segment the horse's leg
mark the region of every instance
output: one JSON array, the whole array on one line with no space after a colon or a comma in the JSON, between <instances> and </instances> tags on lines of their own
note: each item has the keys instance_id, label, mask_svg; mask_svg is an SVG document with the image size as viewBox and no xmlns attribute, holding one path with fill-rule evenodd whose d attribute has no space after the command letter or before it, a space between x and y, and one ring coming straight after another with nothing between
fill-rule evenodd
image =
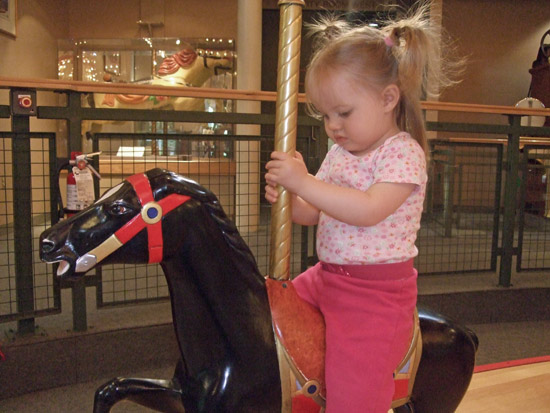
<instances>
[{"instance_id":1,"label":"horse's leg","mask_svg":"<svg viewBox=\"0 0 550 413\"><path fill-rule=\"evenodd\" d=\"M393 412L396 413L415 413L415 410L412 404L410 403L406 403L406 404L393 409Z\"/></svg>"},{"instance_id":2,"label":"horse's leg","mask_svg":"<svg viewBox=\"0 0 550 413\"><path fill-rule=\"evenodd\" d=\"M108 413L117 402L124 400L128 400L160 412L169 413L185 413L181 397L181 392L176 380L162 380L127 378L115 378L100 386L96 391L94 401L94 408L93 413Z\"/></svg>"}]
</instances>

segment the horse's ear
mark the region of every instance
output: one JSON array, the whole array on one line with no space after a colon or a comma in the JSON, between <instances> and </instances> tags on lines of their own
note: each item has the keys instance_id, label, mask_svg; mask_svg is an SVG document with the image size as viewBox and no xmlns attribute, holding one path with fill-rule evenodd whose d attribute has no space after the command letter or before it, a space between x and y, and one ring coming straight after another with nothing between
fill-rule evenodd
<instances>
[{"instance_id":1,"label":"horse's ear","mask_svg":"<svg viewBox=\"0 0 550 413\"><path fill-rule=\"evenodd\" d=\"M155 168L145 172L152 190L154 194L155 199L160 199L167 195L167 194L175 192L171 187L174 180L175 174L169 171L159 168Z\"/></svg>"},{"instance_id":2,"label":"horse's ear","mask_svg":"<svg viewBox=\"0 0 550 413\"><path fill-rule=\"evenodd\" d=\"M171 172L164 169L159 168L155 168L145 172L145 174L149 179L153 179L161 175L170 174L171 174Z\"/></svg>"}]
</instances>

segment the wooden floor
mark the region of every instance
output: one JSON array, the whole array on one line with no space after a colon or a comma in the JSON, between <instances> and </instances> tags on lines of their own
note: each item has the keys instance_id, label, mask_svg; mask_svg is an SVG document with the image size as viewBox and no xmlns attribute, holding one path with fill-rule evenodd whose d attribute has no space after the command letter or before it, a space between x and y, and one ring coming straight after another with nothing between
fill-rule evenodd
<instances>
[{"instance_id":1,"label":"wooden floor","mask_svg":"<svg viewBox=\"0 0 550 413\"><path fill-rule=\"evenodd\" d=\"M456 413L492 413L496 412L503 413L536 413L550 412L550 361L541 362L497 369L483 372L475 373L467 393Z\"/></svg>"}]
</instances>

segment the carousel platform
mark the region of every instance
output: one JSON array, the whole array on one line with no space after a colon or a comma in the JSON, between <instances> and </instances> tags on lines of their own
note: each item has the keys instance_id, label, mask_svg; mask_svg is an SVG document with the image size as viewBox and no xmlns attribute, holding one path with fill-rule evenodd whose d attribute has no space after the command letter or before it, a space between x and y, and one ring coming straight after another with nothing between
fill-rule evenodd
<instances>
[{"instance_id":1,"label":"carousel platform","mask_svg":"<svg viewBox=\"0 0 550 413\"><path fill-rule=\"evenodd\" d=\"M170 303L166 302L104 310L89 308L88 319L89 330L80 334L65 329L71 324L69 316L61 314L37 320L37 334L31 337L11 337L9 329L2 326L0 346L6 357L0 364L0 412L28 413L37 411L50 412L62 411L67 413L91 411L95 389L104 382L116 376L133 377L170 378L179 354L172 329ZM475 331L479 337L480 345L477 355L477 366L550 356L550 277L543 273L523 273L514 276L514 286L507 289L495 286L495 274L477 274L419 277L419 302L460 321ZM128 403L122 403L115 408L115 412L150 412L150 410ZM89 289L88 303L93 307L94 289ZM70 297L63 297L63 305L70 306ZM516 410L499 410L503 412Z\"/></svg>"},{"instance_id":2,"label":"carousel platform","mask_svg":"<svg viewBox=\"0 0 550 413\"><path fill-rule=\"evenodd\" d=\"M549 354L548 337L541 337L541 331L550 331L550 321L526 322L493 324L475 325L471 327L477 329L481 344L478 371L474 375L470 388L458 409L457 413L481 413L491 411L506 413L515 413L519 411L526 413L541 413L547 411L550 396L547 390L550 383L550 362L548 357L537 357L494 363L488 371L485 365L479 364L482 360L515 358L518 354L528 355L544 353ZM104 377L76 384L58 387L47 390L33 392L18 396L0 400L0 411L15 413L55 412L73 413L92 412L94 390L113 375ZM165 378L171 376L173 365L169 363L153 368L132 370L131 375L135 377L154 377ZM152 410L127 402L121 402L115 407L114 412L121 413L152 413ZM502 340L503 337L513 337L509 340ZM517 344L510 348L511 341Z\"/></svg>"},{"instance_id":3,"label":"carousel platform","mask_svg":"<svg viewBox=\"0 0 550 413\"><path fill-rule=\"evenodd\" d=\"M540 413L547 412L550 401L550 394L547 390L550 385L550 360L541 358L519 360L512 363L501 363L494 365L488 370L481 368L474 375L469 389L456 413L480 413L491 412L514 413L518 412L533 413ZM0 408L2 412L32 413L39 412L54 412L79 413L92 411L94 389L101 384L101 379L76 385L60 387L46 391L36 392L10 399L0 400ZM121 402L115 407L114 412L119 413L152 413L152 410L127 402ZM139 371L145 377L158 377L170 374L170 368L159 369Z\"/></svg>"},{"instance_id":4,"label":"carousel platform","mask_svg":"<svg viewBox=\"0 0 550 413\"><path fill-rule=\"evenodd\" d=\"M506 412L547 412L550 401L550 394L548 390L550 383L550 357L539 357L495 364L484 366L480 366L474 374L467 393L456 412L461 413Z\"/></svg>"}]
</instances>

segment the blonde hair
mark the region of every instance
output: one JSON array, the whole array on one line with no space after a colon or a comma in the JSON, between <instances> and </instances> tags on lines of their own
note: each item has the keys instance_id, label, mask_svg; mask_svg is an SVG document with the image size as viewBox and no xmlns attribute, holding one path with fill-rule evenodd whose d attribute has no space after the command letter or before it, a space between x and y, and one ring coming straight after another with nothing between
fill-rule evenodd
<instances>
[{"instance_id":1,"label":"blonde hair","mask_svg":"<svg viewBox=\"0 0 550 413\"><path fill-rule=\"evenodd\" d=\"M381 90L392 83L400 89L400 100L395 111L397 124L401 129L409 132L426 151L427 143L426 133L420 100L424 95L428 96L436 94L441 89L456 83L452 77L459 71L461 61L450 62L441 60L440 47L444 47L440 31L431 25L429 16L430 4L425 2L414 9L412 13L399 20L391 21L380 29L368 26L353 27L341 20L325 19L311 26L317 36L314 53L306 72L305 85L309 114L318 115L314 104L317 88L327 76L337 73L347 74L359 86ZM428 66L433 84L433 90L428 90Z\"/></svg>"}]
</instances>

